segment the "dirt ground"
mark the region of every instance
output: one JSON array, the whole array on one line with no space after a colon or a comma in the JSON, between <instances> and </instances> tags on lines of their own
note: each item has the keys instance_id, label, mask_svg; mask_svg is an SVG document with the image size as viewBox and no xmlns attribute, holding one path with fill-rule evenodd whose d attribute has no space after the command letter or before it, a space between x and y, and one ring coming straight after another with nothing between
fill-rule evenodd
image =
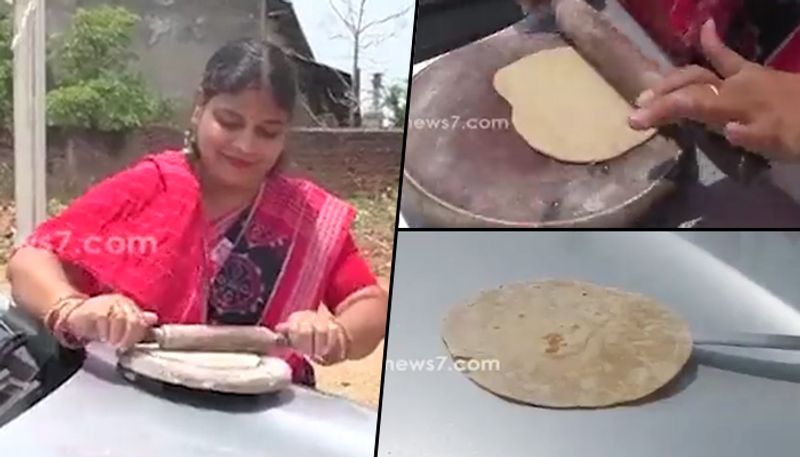
<instances>
[{"instance_id":1,"label":"dirt ground","mask_svg":"<svg viewBox=\"0 0 800 457\"><path fill-rule=\"evenodd\" d=\"M391 271L391 261L396 205L396 194L391 189L380 195L354 198L353 202L359 210L359 215L355 230L357 241L384 286L388 288ZM322 391L341 396L373 408L377 408L379 399L384 346L382 342L372 354L363 359L344 363L330 367L316 367L318 386ZM8 251L13 245L14 208L12 204L0 202L0 293L8 292L8 285L5 281L5 267Z\"/></svg>"},{"instance_id":2,"label":"dirt ground","mask_svg":"<svg viewBox=\"0 0 800 457\"><path fill-rule=\"evenodd\" d=\"M336 366L328 367L315 367L317 371L318 388L323 391L348 398L377 410L380 395L381 373L383 362L384 345L383 341L374 352L366 358L361 360L346 362Z\"/></svg>"}]
</instances>

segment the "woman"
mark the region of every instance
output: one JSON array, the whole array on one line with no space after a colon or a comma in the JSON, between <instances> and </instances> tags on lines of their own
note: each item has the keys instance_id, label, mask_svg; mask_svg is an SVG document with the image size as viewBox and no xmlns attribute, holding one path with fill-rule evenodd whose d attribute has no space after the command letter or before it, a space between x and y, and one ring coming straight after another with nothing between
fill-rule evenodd
<instances>
[{"instance_id":1,"label":"woman","mask_svg":"<svg viewBox=\"0 0 800 457\"><path fill-rule=\"evenodd\" d=\"M726 46L719 37L713 20L708 20L702 28L700 37L703 52L715 71L694 65L679 69L669 75L661 82L643 93L637 103L640 108L631 116L630 123L634 129L646 129L676 122L685 119L699 122L724 135L731 144L745 148L772 159L791 161L800 160L800 75L770 69L747 60Z\"/></svg>"},{"instance_id":2,"label":"woman","mask_svg":"<svg viewBox=\"0 0 800 457\"><path fill-rule=\"evenodd\" d=\"M91 341L102 341L124 350L142 340L149 326L167 323L193 323L263 325L287 335L293 347L279 354L291 365L295 382L314 386L313 370L308 358L325 365L363 357L371 353L384 336L388 297L357 250L350 229L355 213L349 205L309 182L283 173L283 151L296 99L296 80L290 60L275 46L247 38L222 47L209 60L198 94L184 150L148 155L127 169L99 183L59 215L43 223L11 257L7 271L15 300L45 323L64 345L80 347Z\"/></svg>"}]
</instances>

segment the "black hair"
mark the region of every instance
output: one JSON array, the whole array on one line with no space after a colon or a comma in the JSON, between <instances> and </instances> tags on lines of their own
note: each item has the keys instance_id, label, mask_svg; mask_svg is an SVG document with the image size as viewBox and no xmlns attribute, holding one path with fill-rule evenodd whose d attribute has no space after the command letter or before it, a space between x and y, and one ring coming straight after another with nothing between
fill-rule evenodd
<instances>
[{"instance_id":1,"label":"black hair","mask_svg":"<svg viewBox=\"0 0 800 457\"><path fill-rule=\"evenodd\" d=\"M297 95L297 81L296 70L288 55L279 47L262 39L244 38L227 43L215 52L206 65L200 89L205 101L220 93L235 93L248 89L258 89L268 87L280 107L289 113L293 113Z\"/></svg>"}]
</instances>

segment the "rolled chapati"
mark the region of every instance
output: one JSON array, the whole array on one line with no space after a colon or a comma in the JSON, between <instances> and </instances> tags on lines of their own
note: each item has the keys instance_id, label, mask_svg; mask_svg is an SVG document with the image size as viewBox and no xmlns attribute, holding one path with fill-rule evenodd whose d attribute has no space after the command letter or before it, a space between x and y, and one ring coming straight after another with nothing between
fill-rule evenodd
<instances>
[{"instance_id":1,"label":"rolled chapati","mask_svg":"<svg viewBox=\"0 0 800 457\"><path fill-rule=\"evenodd\" d=\"M656 132L655 128L637 132L628 125L628 118L635 110L572 47L563 46L557 48L540 51L522 58L498 70L494 77L493 84L497 92L510 104L512 111L512 122L516 130L531 147L545 155L564 162L583 163L603 162L618 157L652 138Z\"/></svg>"},{"instance_id":2,"label":"rolled chapati","mask_svg":"<svg viewBox=\"0 0 800 457\"><path fill-rule=\"evenodd\" d=\"M523 403L552 408L602 407L634 401L650 395L673 379L689 359L693 347L688 322L666 306L644 295L583 282L563 280L544 280L505 285L479 294L475 299L449 310L443 322L443 339L452 357L468 368L462 372L480 386L504 398Z\"/></svg>"},{"instance_id":3,"label":"rolled chapati","mask_svg":"<svg viewBox=\"0 0 800 457\"><path fill-rule=\"evenodd\" d=\"M172 351L158 349L156 345L139 345L121 355L119 359L120 366L130 372L167 383L196 389L239 394L260 394L278 391L288 387L291 382L291 369L285 361L279 358L243 353Z\"/></svg>"}]
</instances>

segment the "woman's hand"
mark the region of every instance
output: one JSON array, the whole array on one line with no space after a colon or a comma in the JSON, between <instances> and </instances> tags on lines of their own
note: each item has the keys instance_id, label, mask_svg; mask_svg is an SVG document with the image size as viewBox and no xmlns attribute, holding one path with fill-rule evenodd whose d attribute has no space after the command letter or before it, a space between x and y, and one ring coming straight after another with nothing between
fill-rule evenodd
<instances>
[{"instance_id":1,"label":"woman's hand","mask_svg":"<svg viewBox=\"0 0 800 457\"><path fill-rule=\"evenodd\" d=\"M668 76L659 84L642 94L637 102L641 108L630 117L631 128L644 129L666 125L685 119L705 124L709 128L724 135L731 144L742 147L770 158L784 160L800 160L800 75L776 71L748 61L726 46L718 36L713 21L709 20L702 28L701 41L703 52L718 74L698 66L691 66L680 69Z\"/></svg>"},{"instance_id":2,"label":"woman's hand","mask_svg":"<svg viewBox=\"0 0 800 457\"><path fill-rule=\"evenodd\" d=\"M119 349L127 349L144 339L147 330L158 322L158 318L155 314L143 311L131 300L123 295L115 294L107 294L90 298L85 301L66 316L64 324L71 334L80 339L85 340L106 342Z\"/></svg>"},{"instance_id":3,"label":"woman's hand","mask_svg":"<svg viewBox=\"0 0 800 457\"><path fill-rule=\"evenodd\" d=\"M329 314L319 311L300 311L290 315L287 322L276 325L276 331L286 335L294 348L303 353L320 365L331 365L347 359L349 343L349 338L342 326L338 324L335 318Z\"/></svg>"}]
</instances>

